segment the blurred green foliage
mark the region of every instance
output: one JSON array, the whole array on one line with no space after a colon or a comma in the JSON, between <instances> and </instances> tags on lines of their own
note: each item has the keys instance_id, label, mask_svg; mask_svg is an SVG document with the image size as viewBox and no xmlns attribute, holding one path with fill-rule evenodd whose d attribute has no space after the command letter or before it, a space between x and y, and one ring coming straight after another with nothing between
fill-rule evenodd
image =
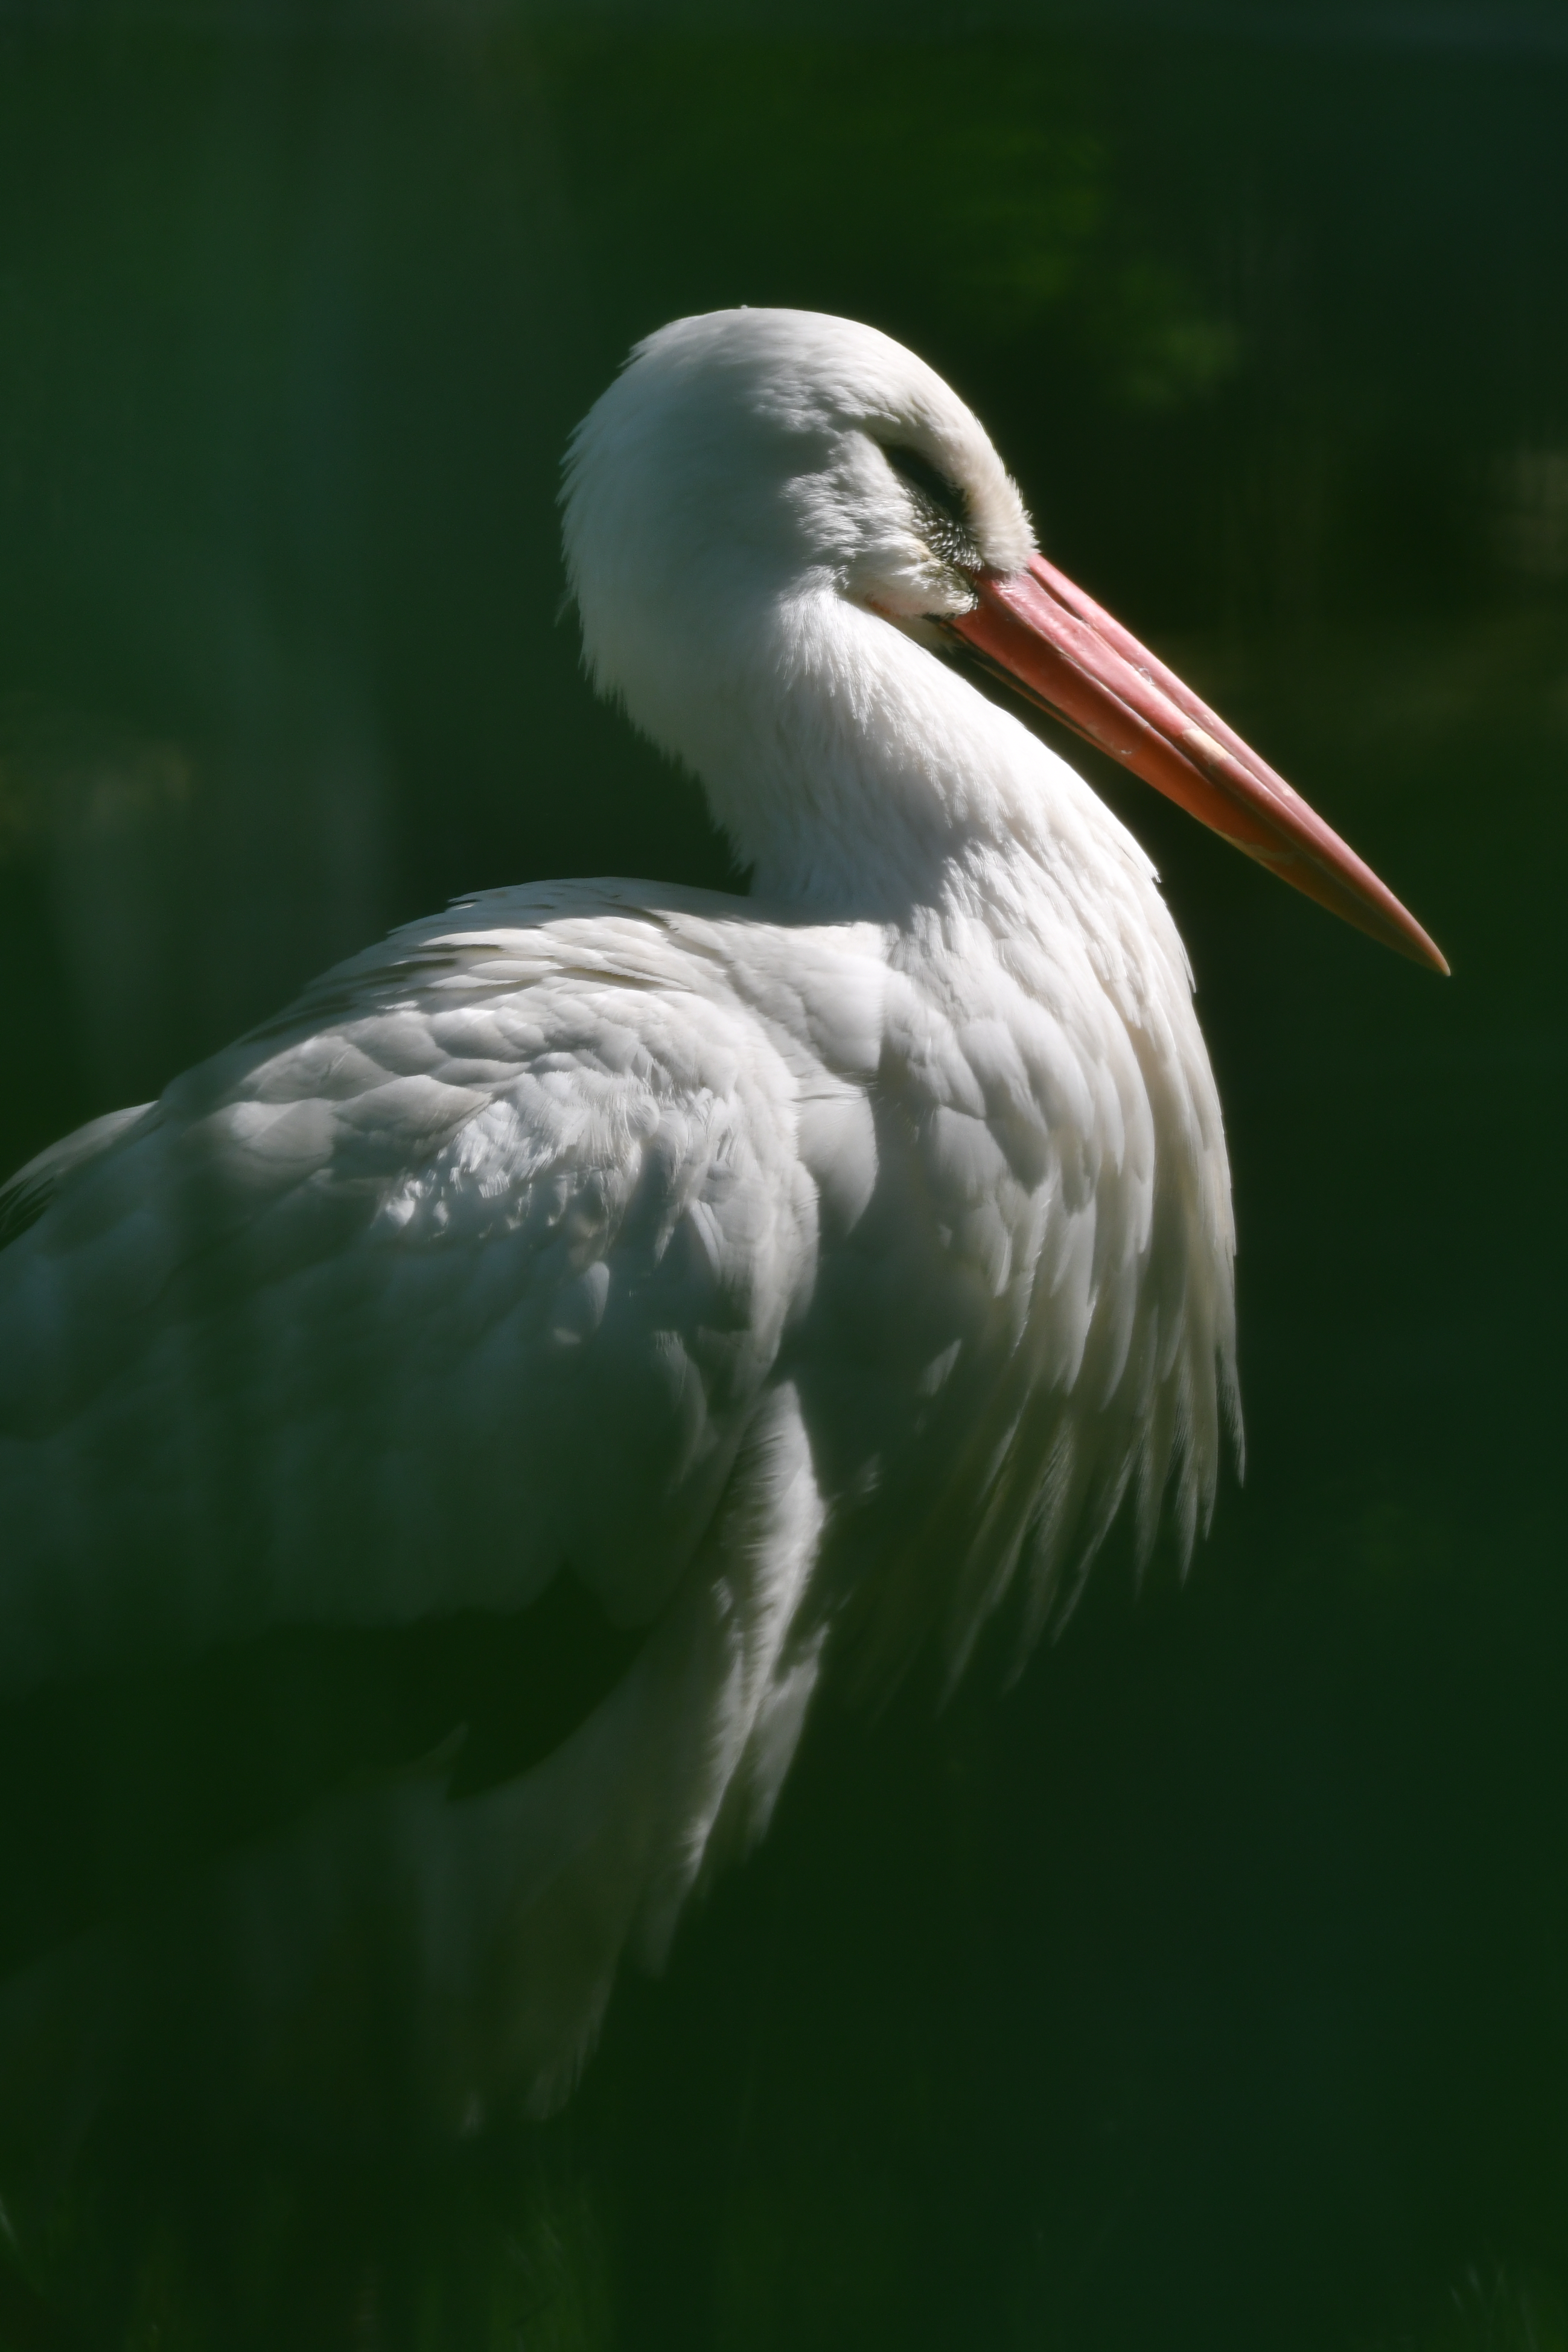
<instances>
[{"instance_id":1,"label":"blurred green foliage","mask_svg":"<svg viewBox=\"0 0 1568 2352\"><path fill-rule=\"evenodd\" d=\"M1129 199L1098 117L1093 75L1066 48L997 42L650 38L622 34L521 41L509 61L552 124L577 233L590 244L595 270L634 283L656 320L676 306L752 299L832 308L878 287L889 313L917 309L944 316L950 339L1014 348L1035 341L1046 322L1089 365L1112 403L1156 408L1210 392L1237 362L1237 338Z\"/></svg>"}]
</instances>

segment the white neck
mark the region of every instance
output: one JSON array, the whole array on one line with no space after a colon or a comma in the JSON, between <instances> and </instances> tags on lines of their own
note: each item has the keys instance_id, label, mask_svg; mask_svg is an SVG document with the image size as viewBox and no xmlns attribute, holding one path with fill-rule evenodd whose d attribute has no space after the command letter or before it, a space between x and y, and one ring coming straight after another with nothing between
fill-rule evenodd
<instances>
[{"instance_id":1,"label":"white neck","mask_svg":"<svg viewBox=\"0 0 1568 2352\"><path fill-rule=\"evenodd\" d=\"M1186 966L1145 855L1079 776L1030 731L920 643L826 587L813 587L772 609L769 627L735 631L700 691L633 712L700 775L714 815L752 871L757 896L831 919L871 919L908 925L921 910L963 911L994 928L1074 933L1098 963L1122 965L1153 922L1161 963Z\"/></svg>"}]
</instances>

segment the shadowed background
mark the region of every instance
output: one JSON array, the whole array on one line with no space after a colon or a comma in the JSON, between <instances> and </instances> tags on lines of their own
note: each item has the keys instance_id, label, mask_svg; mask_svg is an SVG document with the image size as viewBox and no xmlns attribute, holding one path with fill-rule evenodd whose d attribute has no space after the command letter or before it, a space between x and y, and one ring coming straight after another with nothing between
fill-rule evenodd
<instances>
[{"instance_id":1,"label":"shadowed background","mask_svg":"<svg viewBox=\"0 0 1568 2352\"><path fill-rule=\"evenodd\" d=\"M1559 12L1126 8L1068 13L532 11L0 8L0 1174L80 1118L148 1096L339 956L460 890L574 871L733 881L695 792L587 695L561 591L553 495L563 439L637 337L678 313L751 300L864 317L921 351L977 409L1018 477L1049 552L1185 674L1384 875L1452 959L1446 986L1339 928L1111 771L1094 776L1157 856L1194 961L1234 1152L1248 1462L1184 1592L1163 1563L1138 1598L1117 1554L1065 1637L1005 1696L998 1657L939 1721L921 1691L875 1724L825 1707L762 1854L688 1924L665 1981L625 1985L580 2101L556 2126L446 2150L384 2113L352 2162L309 2112L198 2127L161 2041L143 2053L138 2102L94 2123L64 2179L0 2179L16 2227L0 2342L720 2347L1553 2347L1568 2344L1568 1602L1563 1570L1563 853L1568 846L1568 26ZM70 1748L147 1736L86 1718L0 1735L35 1842L79 1840ZM439 1735L480 1659L414 1662L363 1739L384 1762Z\"/></svg>"}]
</instances>

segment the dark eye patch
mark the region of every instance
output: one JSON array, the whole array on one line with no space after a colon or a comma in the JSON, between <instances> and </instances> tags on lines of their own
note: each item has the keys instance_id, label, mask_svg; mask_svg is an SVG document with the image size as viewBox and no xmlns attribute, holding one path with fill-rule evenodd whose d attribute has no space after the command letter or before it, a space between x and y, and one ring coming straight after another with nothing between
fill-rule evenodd
<instances>
[{"instance_id":1,"label":"dark eye patch","mask_svg":"<svg viewBox=\"0 0 1568 2352\"><path fill-rule=\"evenodd\" d=\"M928 542L938 558L969 572L982 569L982 561L973 537L967 493L920 451L903 445L881 445L888 463L909 490Z\"/></svg>"},{"instance_id":2,"label":"dark eye patch","mask_svg":"<svg viewBox=\"0 0 1568 2352\"><path fill-rule=\"evenodd\" d=\"M883 445L884 454L890 467L910 488L954 524L967 530L969 520L967 494L921 452L902 445Z\"/></svg>"}]
</instances>

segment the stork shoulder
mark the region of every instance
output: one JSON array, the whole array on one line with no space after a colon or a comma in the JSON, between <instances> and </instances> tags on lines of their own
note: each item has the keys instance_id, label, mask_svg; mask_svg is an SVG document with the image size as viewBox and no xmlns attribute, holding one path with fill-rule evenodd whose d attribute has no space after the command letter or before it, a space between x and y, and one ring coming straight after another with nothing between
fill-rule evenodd
<instances>
[{"instance_id":1,"label":"stork shoulder","mask_svg":"<svg viewBox=\"0 0 1568 2352\"><path fill-rule=\"evenodd\" d=\"M718 935L741 901L624 885L577 885L492 895L412 926L317 982L287 1013L173 1083L156 1107L63 1175L43 1215L0 1256L0 1492L8 1530L0 1584L0 1673L15 1684L125 1637L203 1644L279 1619L394 1622L456 1606L524 1606L568 1559L615 1620L641 1622L658 1609L701 1536L787 1321L815 1277L818 1190L802 1158L797 1118L803 1084L839 1083L788 1017L735 983Z\"/></svg>"}]
</instances>

